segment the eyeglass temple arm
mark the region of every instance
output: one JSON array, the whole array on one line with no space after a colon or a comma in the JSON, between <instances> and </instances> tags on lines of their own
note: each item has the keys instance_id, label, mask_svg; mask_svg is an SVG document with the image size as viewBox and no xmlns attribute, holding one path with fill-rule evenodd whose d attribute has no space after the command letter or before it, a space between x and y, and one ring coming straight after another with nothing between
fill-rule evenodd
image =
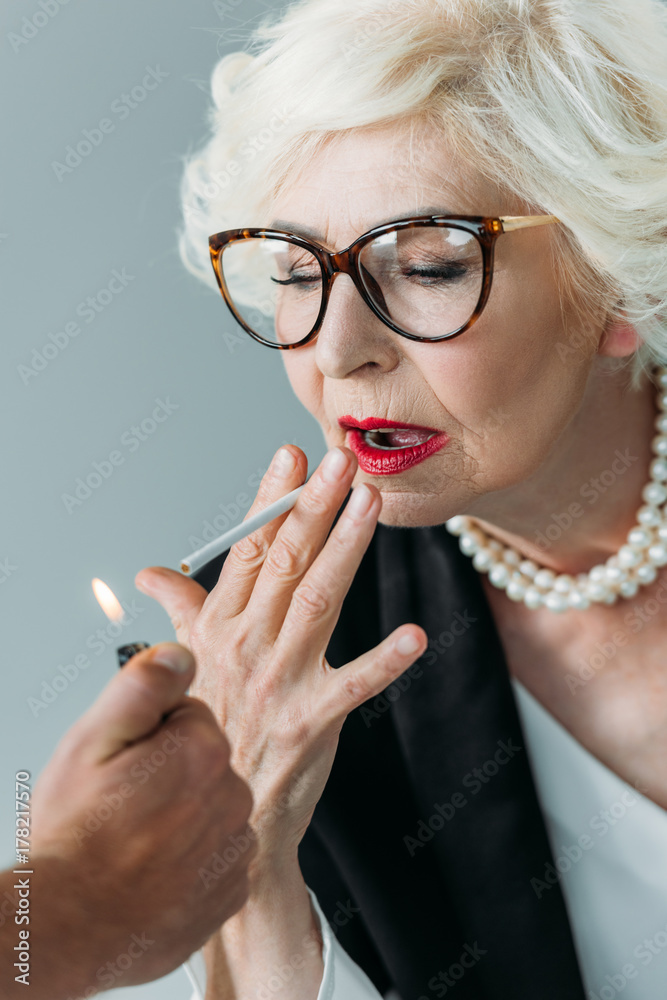
<instances>
[{"instance_id":1,"label":"eyeglass temple arm","mask_svg":"<svg viewBox=\"0 0 667 1000\"><path fill-rule=\"evenodd\" d=\"M510 217L501 217L500 220L503 225L503 231L508 232L519 229L545 225L561 221L555 216L551 215L541 216L536 215L534 216Z\"/></svg>"}]
</instances>

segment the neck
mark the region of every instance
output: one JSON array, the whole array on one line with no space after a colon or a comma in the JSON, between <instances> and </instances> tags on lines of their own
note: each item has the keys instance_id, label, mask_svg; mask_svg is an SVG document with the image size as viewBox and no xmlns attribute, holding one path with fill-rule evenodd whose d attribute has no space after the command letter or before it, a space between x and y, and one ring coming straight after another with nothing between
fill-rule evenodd
<instances>
[{"instance_id":1,"label":"neck","mask_svg":"<svg viewBox=\"0 0 667 1000\"><path fill-rule=\"evenodd\" d=\"M483 497L477 507L467 512L491 537L518 550L522 555L555 572L576 575L604 562L625 543L628 532L635 526L637 511L645 502L640 495L649 478L649 467L654 457L650 444L657 432L654 423L659 411L655 402L658 390L648 376L644 376L640 390L628 390L626 372L615 375L597 372L592 374L579 410L543 464L530 478L516 487Z\"/></svg>"}]
</instances>

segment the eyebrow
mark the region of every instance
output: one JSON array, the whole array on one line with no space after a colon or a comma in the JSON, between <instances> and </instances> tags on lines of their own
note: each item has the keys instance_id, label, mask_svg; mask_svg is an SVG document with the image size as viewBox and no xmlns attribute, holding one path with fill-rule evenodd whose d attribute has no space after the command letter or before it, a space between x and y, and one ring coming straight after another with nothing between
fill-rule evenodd
<instances>
[{"instance_id":1,"label":"eyebrow","mask_svg":"<svg viewBox=\"0 0 667 1000\"><path fill-rule=\"evenodd\" d=\"M274 219L267 228L289 232L307 238L312 239L320 243L324 242L320 232L308 226L282 219ZM447 209L436 206L426 206L413 213L408 212L398 215L392 215L376 222L369 229L394 222L404 218L409 218L421 216L441 216L446 217L456 214Z\"/></svg>"}]
</instances>

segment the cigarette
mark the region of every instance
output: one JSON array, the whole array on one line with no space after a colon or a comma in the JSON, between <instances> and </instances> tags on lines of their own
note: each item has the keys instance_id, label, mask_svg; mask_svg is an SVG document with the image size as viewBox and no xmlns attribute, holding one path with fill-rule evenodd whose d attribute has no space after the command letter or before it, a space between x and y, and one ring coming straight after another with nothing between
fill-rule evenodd
<instances>
[{"instance_id":1,"label":"cigarette","mask_svg":"<svg viewBox=\"0 0 667 1000\"><path fill-rule=\"evenodd\" d=\"M306 483L271 504L264 509L223 534L181 561L180 566L182 572L190 575L196 572L211 560L228 549L234 544L265 525L285 512L293 508Z\"/></svg>"}]
</instances>

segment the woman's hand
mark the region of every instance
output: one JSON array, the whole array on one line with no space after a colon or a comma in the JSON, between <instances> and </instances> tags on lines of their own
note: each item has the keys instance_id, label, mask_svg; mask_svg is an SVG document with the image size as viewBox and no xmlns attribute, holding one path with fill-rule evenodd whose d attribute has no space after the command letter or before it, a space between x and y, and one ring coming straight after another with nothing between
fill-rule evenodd
<instances>
[{"instance_id":1,"label":"woman's hand","mask_svg":"<svg viewBox=\"0 0 667 1000\"><path fill-rule=\"evenodd\" d=\"M350 449L332 448L309 481L293 509L234 545L226 558L218 583L209 595L198 583L168 568L154 567L142 570L135 579L139 589L158 600L170 616L179 642L191 648L199 667L193 692L209 704L231 744L233 769L250 785L255 803L250 820L259 845L258 863L270 856L272 864L294 858L331 769L342 724L350 711L388 687L424 651L428 637L417 625L402 626L372 649L337 670L329 666L324 656L343 601L375 529L381 505L380 492L370 484L358 485L328 538L333 520L351 485L358 464ZM263 479L248 518L304 481L308 462L303 452L294 446L282 446Z\"/></svg>"}]
</instances>

